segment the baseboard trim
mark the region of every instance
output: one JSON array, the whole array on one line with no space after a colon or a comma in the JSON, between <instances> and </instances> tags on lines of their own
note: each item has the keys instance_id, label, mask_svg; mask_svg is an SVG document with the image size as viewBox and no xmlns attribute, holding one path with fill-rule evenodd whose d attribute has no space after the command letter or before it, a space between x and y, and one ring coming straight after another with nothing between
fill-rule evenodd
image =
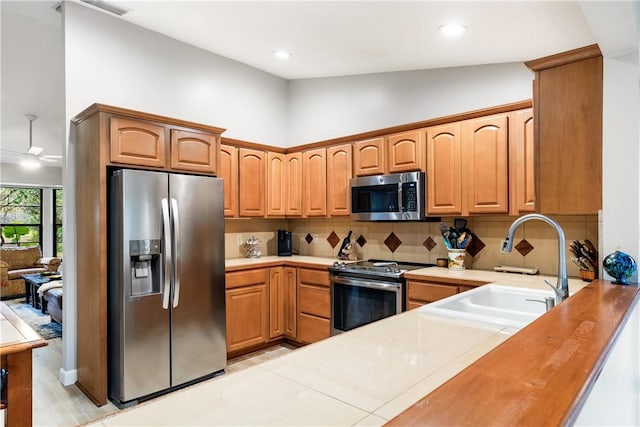
<instances>
[{"instance_id":1,"label":"baseboard trim","mask_svg":"<svg viewBox=\"0 0 640 427\"><path fill-rule=\"evenodd\" d=\"M77 379L77 371L76 369L70 370L68 371L62 368L60 368L59 373L59 379L60 383L64 386L68 386L76 383Z\"/></svg>"}]
</instances>

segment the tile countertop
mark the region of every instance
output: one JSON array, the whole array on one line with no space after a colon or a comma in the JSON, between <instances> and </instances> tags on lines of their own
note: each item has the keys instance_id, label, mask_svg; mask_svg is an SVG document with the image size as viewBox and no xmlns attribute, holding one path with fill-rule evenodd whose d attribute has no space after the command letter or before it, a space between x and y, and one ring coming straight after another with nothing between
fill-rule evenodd
<instances>
[{"instance_id":1,"label":"tile countertop","mask_svg":"<svg viewBox=\"0 0 640 427\"><path fill-rule=\"evenodd\" d=\"M221 376L122 411L112 416L96 421L93 425L260 425L382 425L470 365L514 334L516 330L430 316L412 310L401 314L298 349L279 358L238 372ZM412 271L413 278L426 277L454 278L521 286L546 287L539 276L527 276L470 270L452 273L443 267ZM227 260L227 267L277 265L282 263L284 257L264 257L257 260ZM308 257L287 257L284 261L331 265L334 260ZM572 291L576 291L580 284L571 280Z\"/></svg>"}]
</instances>

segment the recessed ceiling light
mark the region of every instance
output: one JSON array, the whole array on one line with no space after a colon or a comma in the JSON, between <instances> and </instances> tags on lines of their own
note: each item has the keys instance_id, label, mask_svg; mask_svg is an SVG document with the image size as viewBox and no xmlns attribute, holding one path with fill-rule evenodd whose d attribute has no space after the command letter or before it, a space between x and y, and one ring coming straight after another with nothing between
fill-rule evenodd
<instances>
[{"instance_id":1,"label":"recessed ceiling light","mask_svg":"<svg viewBox=\"0 0 640 427\"><path fill-rule=\"evenodd\" d=\"M466 26L459 24L446 24L441 26L437 28L445 35L450 37L454 37L462 35L468 29Z\"/></svg>"},{"instance_id":2,"label":"recessed ceiling light","mask_svg":"<svg viewBox=\"0 0 640 427\"><path fill-rule=\"evenodd\" d=\"M275 49L277 50L273 50L273 54L276 58L281 59L289 59L292 55L290 52L283 49Z\"/></svg>"}]
</instances>

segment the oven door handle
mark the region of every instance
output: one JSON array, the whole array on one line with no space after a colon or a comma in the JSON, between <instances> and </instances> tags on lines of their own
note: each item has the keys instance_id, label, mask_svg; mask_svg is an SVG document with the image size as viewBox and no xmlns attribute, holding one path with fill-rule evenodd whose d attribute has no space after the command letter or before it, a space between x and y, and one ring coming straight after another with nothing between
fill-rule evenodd
<instances>
[{"instance_id":1,"label":"oven door handle","mask_svg":"<svg viewBox=\"0 0 640 427\"><path fill-rule=\"evenodd\" d=\"M401 288L401 284L399 283L371 281L360 279L355 279L355 280L342 277L334 276L330 276L330 282L344 285L375 289L389 291L393 291L398 292Z\"/></svg>"}]
</instances>

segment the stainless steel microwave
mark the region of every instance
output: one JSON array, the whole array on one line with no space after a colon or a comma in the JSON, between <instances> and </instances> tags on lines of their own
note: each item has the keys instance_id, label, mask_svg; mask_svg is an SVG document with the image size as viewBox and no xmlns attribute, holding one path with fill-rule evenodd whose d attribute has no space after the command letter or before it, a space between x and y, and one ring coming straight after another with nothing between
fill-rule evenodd
<instances>
[{"instance_id":1,"label":"stainless steel microwave","mask_svg":"<svg viewBox=\"0 0 640 427\"><path fill-rule=\"evenodd\" d=\"M425 184L426 180L425 173L416 171L396 174L360 177L354 178L350 180L351 200L351 218L355 220L370 221L417 221L425 219Z\"/></svg>"}]
</instances>

